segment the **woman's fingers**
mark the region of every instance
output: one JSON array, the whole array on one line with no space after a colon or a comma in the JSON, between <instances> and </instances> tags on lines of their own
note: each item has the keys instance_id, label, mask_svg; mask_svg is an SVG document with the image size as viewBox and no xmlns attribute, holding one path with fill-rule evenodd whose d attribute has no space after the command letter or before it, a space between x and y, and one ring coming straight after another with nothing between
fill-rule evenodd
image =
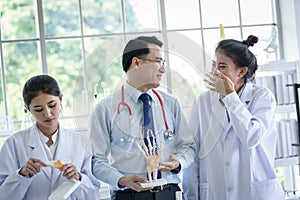
<instances>
[{"instance_id":1,"label":"woman's fingers","mask_svg":"<svg viewBox=\"0 0 300 200\"><path fill-rule=\"evenodd\" d=\"M22 168L19 173L24 176L31 175L31 176L38 173L39 171L40 173L40 169L41 165L44 166L45 162L44 164L41 160L33 158L29 158L25 165Z\"/></svg>"},{"instance_id":2,"label":"woman's fingers","mask_svg":"<svg viewBox=\"0 0 300 200\"><path fill-rule=\"evenodd\" d=\"M79 179L79 175L76 168L73 164L69 163L67 164L65 164L62 169L63 173L63 177L64 176L68 179L74 179L78 180Z\"/></svg>"}]
</instances>

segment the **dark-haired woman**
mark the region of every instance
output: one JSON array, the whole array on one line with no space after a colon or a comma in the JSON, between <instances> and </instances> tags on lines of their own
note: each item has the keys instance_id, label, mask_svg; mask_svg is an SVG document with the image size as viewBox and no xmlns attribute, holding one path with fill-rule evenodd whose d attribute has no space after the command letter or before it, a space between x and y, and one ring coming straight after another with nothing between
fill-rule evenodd
<instances>
[{"instance_id":1,"label":"dark-haired woman","mask_svg":"<svg viewBox=\"0 0 300 200\"><path fill-rule=\"evenodd\" d=\"M215 58L213 71L206 76L205 81L209 90L199 95L195 101L192 108L189 124L194 134L198 149L196 158L194 163L191 167L184 171L183 180L184 193L188 200L265 200L284 200L284 194L273 167L277 136L274 116L276 103L273 95L268 89L257 86L250 81L254 79L255 72L257 68L257 61L255 56L248 48L258 42L258 37L250 35L246 41L239 41L230 39L220 41L215 50Z\"/></svg>"},{"instance_id":2,"label":"dark-haired woman","mask_svg":"<svg viewBox=\"0 0 300 200\"><path fill-rule=\"evenodd\" d=\"M30 112L34 117L37 123L30 128L19 131L6 140L0 152L0 200L47 200L50 195L63 183L72 179L80 181L78 188L69 196L68 200L83 199L94 200L98 198L99 182L91 175L91 155L82 141L79 134L75 133L63 128L58 121L61 107L62 97L63 96L56 80L50 76L46 75L40 75L30 78L25 84L23 90L23 98L26 110ZM61 169L47 167L46 162L52 160L60 160L64 163Z\"/></svg>"}]
</instances>

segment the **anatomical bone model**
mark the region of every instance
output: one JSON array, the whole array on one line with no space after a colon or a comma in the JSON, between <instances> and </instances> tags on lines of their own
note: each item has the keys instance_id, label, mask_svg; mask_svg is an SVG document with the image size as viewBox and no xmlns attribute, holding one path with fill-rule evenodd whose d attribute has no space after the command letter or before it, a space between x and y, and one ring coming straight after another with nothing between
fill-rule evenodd
<instances>
[{"instance_id":1,"label":"anatomical bone model","mask_svg":"<svg viewBox=\"0 0 300 200\"><path fill-rule=\"evenodd\" d=\"M158 169L162 151L162 142L160 142L160 146L158 149L156 142L155 137L151 129L148 129L145 140L141 133L140 140L141 145L137 144L142 153L146 160L148 176L149 181L152 182L156 182L157 180ZM146 140L148 145L146 145L145 141L146 138ZM152 178L153 176L153 180Z\"/></svg>"}]
</instances>

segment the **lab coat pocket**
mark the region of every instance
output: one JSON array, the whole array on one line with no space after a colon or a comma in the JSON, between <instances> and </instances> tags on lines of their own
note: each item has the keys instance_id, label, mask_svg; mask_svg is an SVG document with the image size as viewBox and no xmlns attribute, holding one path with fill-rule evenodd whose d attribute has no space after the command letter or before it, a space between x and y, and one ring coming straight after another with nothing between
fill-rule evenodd
<instances>
[{"instance_id":1,"label":"lab coat pocket","mask_svg":"<svg viewBox=\"0 0 300 200\"><path fill-rule=\"evenodd\" d=\"M285 196L281 186L278 178L273 178L275 179L270 179L265 181L257 182L253 182L251 188L252 186L252 199L255 200L265 200L269 199L276 200L284 200L285 198Z\"/></svg>"},{"instance_id":2,"label":"lab coat pocket","mask_svg":"<svg viewBox=\"0 0 300 200\"><path fill-rule=\"evenodd\" d=\"M200 183L200 199L203 200L209 200L209 184L207 183Z\"/></svg>"}]
</instances>

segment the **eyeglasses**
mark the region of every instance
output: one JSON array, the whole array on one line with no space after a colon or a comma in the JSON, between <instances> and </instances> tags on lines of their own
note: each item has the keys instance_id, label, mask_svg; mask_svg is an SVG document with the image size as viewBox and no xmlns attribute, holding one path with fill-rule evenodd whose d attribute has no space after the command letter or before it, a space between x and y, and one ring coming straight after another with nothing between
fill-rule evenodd
<instances>
[{"instance_id":1,"label":"eyeglasses","mask_svg":"<svg viewBox=\"0 0 300 200\"><path fill-rule=\"evenodd\" d=\"M142 58L136 57L142 60L153 62L154 62L158 63L161 67L166 65L166 63L164 59L159 59L161 58L156 59L152 59Z\"/></svg>"}]
</instances>

